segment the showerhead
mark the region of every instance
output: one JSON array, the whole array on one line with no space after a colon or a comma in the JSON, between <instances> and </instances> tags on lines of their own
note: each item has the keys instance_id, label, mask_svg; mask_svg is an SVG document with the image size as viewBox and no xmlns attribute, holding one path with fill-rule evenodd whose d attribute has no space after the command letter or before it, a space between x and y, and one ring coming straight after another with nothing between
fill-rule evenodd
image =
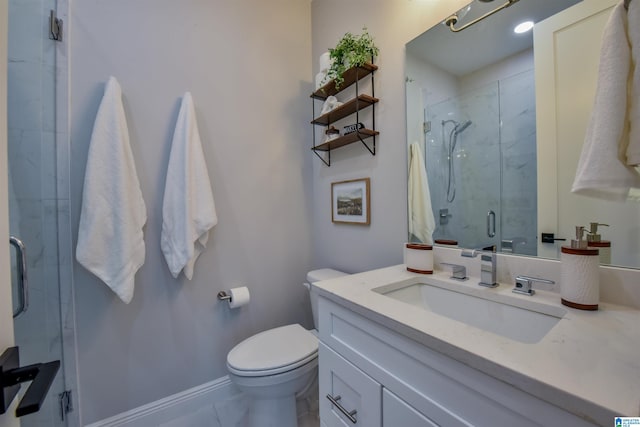
<instances>
[{"instance_id":1,"label":"showerhead","mask_svg":"<svg viewBox=\"0 0 640 427\"><path fill-rule=\"evenodd\" d=\"M468 120L462 123L457 123L454 129L454 133L457 135L458 135L468 128L472 123L472 121L470 120Z\"/></svg>"}]
</instances>

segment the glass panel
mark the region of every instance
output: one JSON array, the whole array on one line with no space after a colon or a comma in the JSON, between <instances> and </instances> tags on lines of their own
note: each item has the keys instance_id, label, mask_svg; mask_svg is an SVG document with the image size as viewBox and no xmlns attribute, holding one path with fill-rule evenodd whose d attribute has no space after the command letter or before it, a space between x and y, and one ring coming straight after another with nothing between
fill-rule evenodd
<instances>
[{"instance_id":1,"label":"glass panel","mask_svg":"<svg viewBox=\"0 0 640 427\"><path fill-rule=\"evenodd\" d=\"M20 347L21 365L62 359L62 344L59 283L57 218L58 204L56 190L55 87L56 83L55 44L47 37L49 11L56 8L56 0L9 0L8 112L8 149L10 184L9 195L10 233L23 241L26 247L30 301L29 310L14 320L16 344ZM58 396L65 388L63 370L57 375L42 409L38 412L21 418L21 426L63 426L67 423L61 420ZM17 299L17 290L14 285L14 303Z\"/></svg>"},{"instance_id":2,"label":"glass panel","mask_svg":"<svg viewBox=\"0 0 640 427\"><path fill-rule=\"evenodd\" d=\"M499 97L497 83L493 83L432 105L426 104L425 117L431 128L426 134L426 149L425 158L433 208L437 225L433 239L456 239L460 246L476 248L500 244L500 190L501 186L499 173L501 161L500 147ZM496 216L487 217L491 210ZM495 233L492 238L488 232Z\"/></svg>"},{"instance_id":3,"label":"glass panel","mask_svg":"<svg viewBox=\"0 0 640 427\"><path fill-rule=\"evenodd\" d=\"M537 254L536 232L537 228L537 176L535 82L534 71L531 70L500 80L500 98L502 129L501 133L502 151L502 251L509 251L508 245L512 246L510 252L533 256Z\"/></svg>"}]
</instances>

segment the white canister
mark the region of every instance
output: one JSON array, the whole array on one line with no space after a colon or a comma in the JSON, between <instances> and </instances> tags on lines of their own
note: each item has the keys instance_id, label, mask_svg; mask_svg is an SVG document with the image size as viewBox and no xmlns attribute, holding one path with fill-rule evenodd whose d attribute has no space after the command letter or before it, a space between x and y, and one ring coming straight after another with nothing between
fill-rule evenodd
<instances>
[{"instance_id":1,"label":"white canister","mask_svg":"<svg viewBox=\"0 0 640 427\"><path fill-rule=\"evenodd\" d=\"M405 243L405 261L406 269L411 272L423 274L433 274L433 247L430 245L419 243Z\"/></svg>"},{"instance_id":2,"label":"white canister","mask_svg":"<svg viewBox=\"0 0 640 427\"><path fill-rule=\"evenodd\" d=\"M596 249L583 249L564 246L561 249L561 300L562 304L573 308L584 310L597 310L599 302L599 251Z\"/></svg>"},{"instance_id":3,"label":"white canister","mask_svg":"<svg viewBox=\"0 0 640 427\"><path fill-rule=\"evenodd\" d=\"M319 58L319 68L320 72L327 72L331 66L332 62L333 62L330 56L330 52L324 52Z\"/></svg>"}]
</instances>

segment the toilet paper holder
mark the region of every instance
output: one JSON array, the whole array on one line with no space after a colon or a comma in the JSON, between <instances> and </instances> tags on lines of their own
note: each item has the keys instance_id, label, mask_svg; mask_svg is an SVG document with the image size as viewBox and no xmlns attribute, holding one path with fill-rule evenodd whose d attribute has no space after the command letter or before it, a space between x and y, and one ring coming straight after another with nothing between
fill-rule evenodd
<instances>
[{"instance_id":1,"label":"toilet paper holder","mask_svg":"<svg viewBox=\"0 0 640 427\"><path fill-rule=\"evenodd\" d=\"M217 294L217 298L222 301L228 300L230 301L232 300L232 296L226 291L221 291Z\"/></svg>"},{"instance_id":2,"label":"toilet paper holder","mask_svg":"<svg viewBox=\"0 0 640 427\"><path fill-rule=\"evenodd\" d=\"M239 287L233 288L221 291L217 295L218 300L222 301L226 301L230 309L236 309L244 306L250 303L250 296L249 289L245 286L241 286Z\"/></svg>"}]
</instances>

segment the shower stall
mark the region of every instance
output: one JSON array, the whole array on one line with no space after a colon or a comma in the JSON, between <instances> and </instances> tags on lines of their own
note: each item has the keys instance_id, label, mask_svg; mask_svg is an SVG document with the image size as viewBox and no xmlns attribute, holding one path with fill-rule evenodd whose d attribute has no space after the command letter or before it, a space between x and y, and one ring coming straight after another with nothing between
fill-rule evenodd
<instances>
[{"instance_id":1,"label":"shower stall","mask_svg":"<svg viewBox=\"0 0 640 427\"><path fill-rule=\"evenodd\" d=\"M477 248L495 245L498 250L529 255L536 255L537 199L535 98L534 76L532 70L490 82L445 99L430 104L423 101L425 126L425 160L436 226L433 239L456 239L460 246Z\"/></svg>"},{"instance_id":2,"label":"shower stall","mask_svg":"<svg viewBox=\"0 0 640 427\"><path fill-rule=\"evenodd\" d=\"M74 320L71 280L71 263L68 182L68 136L66 120L66 102L67 68L63 44L50 38L50 16L63 12L56 0L9 0L8 57L7 71L9 207L10 234L25 245L27 288L23 289L19 281L21 256L16 244L12 245L12 274L15 343L19 348L21 366L60 359L61 366L40 411L21 417L21 427L42 426L71 426L79 424L72 411L75 385Z\"/></svg>"}]
</instances>

